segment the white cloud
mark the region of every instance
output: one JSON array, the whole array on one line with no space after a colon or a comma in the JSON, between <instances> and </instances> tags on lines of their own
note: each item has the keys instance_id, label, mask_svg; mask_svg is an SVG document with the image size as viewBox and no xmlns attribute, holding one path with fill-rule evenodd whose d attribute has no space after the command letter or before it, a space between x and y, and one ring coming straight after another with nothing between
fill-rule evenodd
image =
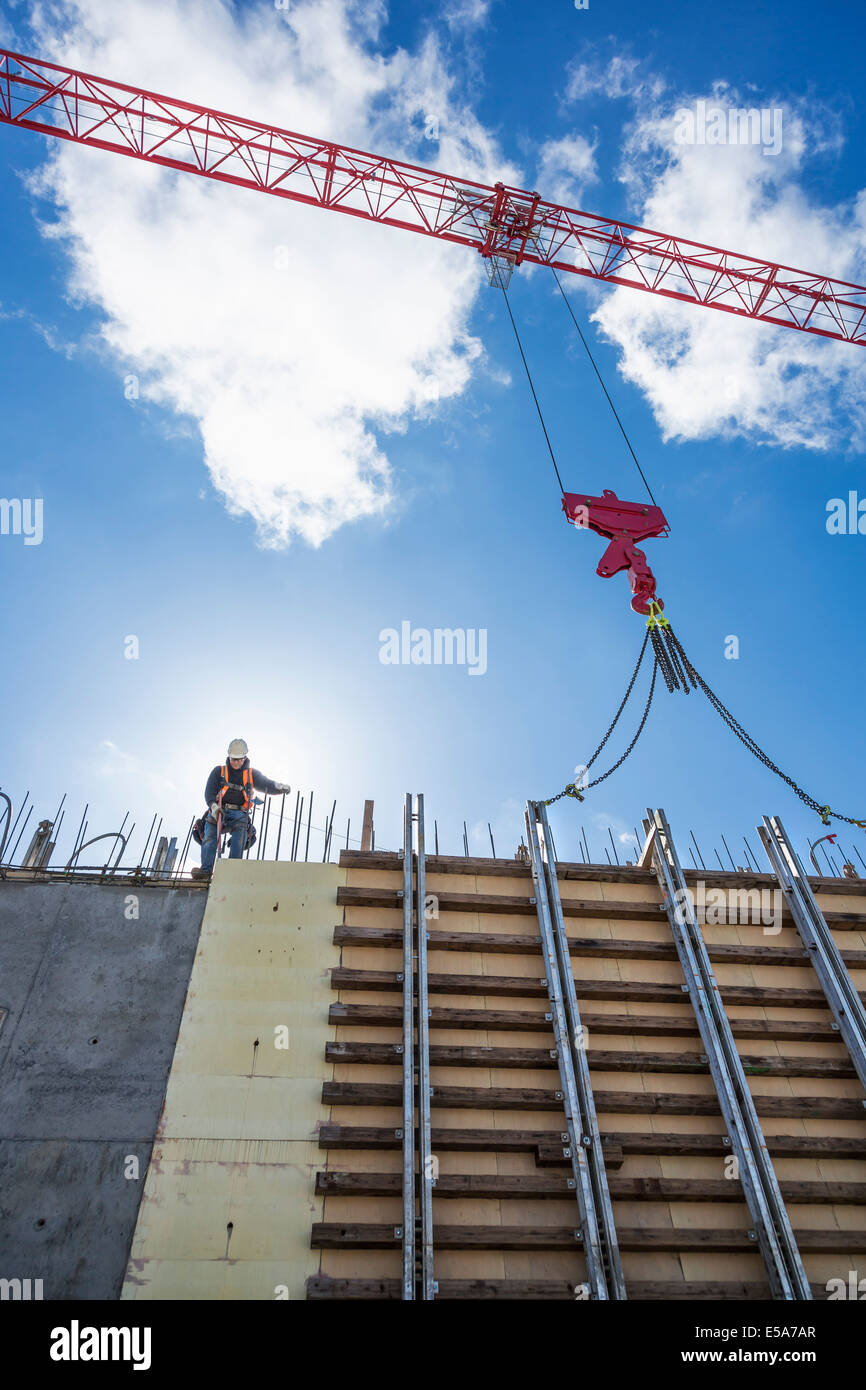
<instances>
[{"instance_id":1,"label":"white cloud","mask_svg":"<svg viewBox=\"0 0 866 1390\"><path fill-rule=\"evenodd\" d=\"M745 437L759 443L826 449L866 444L866 362L862 349L619 288L605 298L593 316L605 334L621 348L621 373L645 393L665 440ZM666 98L664 105L643 93L625 143L621 174L638 208L632 220L658 231L862 284L866 264L866 191L850 202L828 207L815 202L802 180L810 155L838 146L838 131L821 109L770 100L759 102L719 83L706 97L710 105L730 107L765 105L783 110L781 152L768 157L758 144L678 144L676 111L694 104L694 98Z\"/></svg>"},{"instance_id":2,"label":"white cloud","mask_svg":"<svg viewBox=\"0 0 866 1390\"><path fill-rule=\"evenodd\" d=\"M477 27L486 22L490 8L491 0L448 0L443 9L442 17L450 29L469 29Z\"/></svg>"},{"instance_id":3,"label":"white cloud","mask_svg":"<svg viewBox=\"0 0 866 1390\"><path fill-rule=\"evenodd\" d=\"M64 340L56 328L49 324L44 323L27 308L18 308L6 310L0 302L0 321L19 321L27 324L47 345L51 350L65 356L70 359L78 354L79 348L77 343Z\"/></svg>"},{"instance_id":4,"label":"white cloud","mask_svg":"<svg viewBox=\"0 0 866 1390\"><path fill-rule=\"evenodd\" d=\"M618 99L635 94L643 86L638 75L640 67L638 60L631 57L626 53L615 54L605 65L595 59L586 62L573 62L568 69L568 78L565 96L566 101L578 101L593 96L602 95L610 99Z\"/></svg>"},{"instance_id":5,"label":"white cloud","mask_svg":"<svg viewBox=\"0 0 866 1390\"><path fill-rule=\"evenodd\" d=\"M610 843L609 831L620 846L626 847L629 851L634 852L636 843L634 833L622 818L611 815L606 812L596 812L589 816L590 825L602 835L602 846L607 847Z\"/></svg>"},{"instance_id":6,"label":"white cloud","mask_svg":"<svg viewBox=\"0 0 866 1390\"><path fill-rule=\"evenodd\" d=\"M71 259L70 292L103 314L102 343L123 370L140 374L142 397L193 418L200 429L208 468L230 511L252 517L263 545L281 546L297 535L317 545L347 521L387 514L396 490L384 445L375 434L405 429L412 416L465 389L481 349L466 325L482 280L480 261L464 250L362 222L63 143L52 151L38 184L58 210L53 231ZM37 8L31 16L40 51L69 65L311 134L461 171L485 181L518 178L460 96L432 36L413 55L400 50L385 58L370 47L384 12L377 0L296 0L286 12L265 5L239 10L226 0L126 0L122 7L99 0L69 0ZM425 119L436 116L435 142L424 138Z\"/></svg>"},{"instance_id":7,"label":"white cloud","mask_svg":"<svg viewBox=\"0 0 866 1390\"><path fill-rule=\"evenodd\" d=\"M581 201L584 188L598 179L595 162L596 145L579 134L545 142L541 148L536 185L545 200L563 205L574 205Z\"/></svg>"}]
</instances>

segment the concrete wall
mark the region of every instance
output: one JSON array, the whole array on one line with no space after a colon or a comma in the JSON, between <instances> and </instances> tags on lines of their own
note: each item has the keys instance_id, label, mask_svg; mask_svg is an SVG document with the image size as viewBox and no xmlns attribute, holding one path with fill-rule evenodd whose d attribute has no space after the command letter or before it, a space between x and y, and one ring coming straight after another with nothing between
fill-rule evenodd
<instances>
[{"instance_id":1,"label":"concrete wall","mask_svg":"<svg viewBox=\"0 0 866 1390\"><path fill-rule=\"evenodd\" d=\"M338 962L333 940L337 887L346 882L346 871L334 865L220 860L216 865L123 1292L123 1299L304 1299L306 1278L318 1270L318 1253L310 1249L310 1225L321 1218L324 1199L315 1196L315 1174L322 1158L317 1143L318 1124L330 1116L321 1099L323 1081L333 1077L333 1065L325 1061L325 1043L335 1035L328 1021L329 1004L338 997L330 988L330 967Z\"/></svg>"},{"instance_id":2,"label":"concrete wall","mask_svg":"<svg viewBox=\"0 0 866 1390\"><path fill-rule=\"evenodd\" d=\"M44 1299L112 1299L119 1295L173 1052L206 898L202 889L14 880L0 881L0 1277L42 1279Z\"/></svg>"}]
</instances>

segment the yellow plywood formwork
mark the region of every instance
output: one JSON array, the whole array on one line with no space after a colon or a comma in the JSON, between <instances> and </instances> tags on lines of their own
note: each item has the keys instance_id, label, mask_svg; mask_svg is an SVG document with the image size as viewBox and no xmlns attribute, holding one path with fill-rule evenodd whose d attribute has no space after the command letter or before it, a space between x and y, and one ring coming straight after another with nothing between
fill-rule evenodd
<instances>
[{"instance_id":1,"label":"yellow plywood formwork","mask_svg":"<svg viewBox=\"0 0 866 1390\"><path fill-rule=\"evenodd\" d=\"M215 869L122 1294L126 1299L303 1299L306 1277L318 1270L318 1253L310 1249L310 1225L321 1218L322 1199L315 1196L315 1174L322 1157L316 1141L317 1126L330 1116L321 1099L322 1083L334 1075L324 1050L334 1033L328 1022L329 1004L337 997L330 987L336 894L347 873L336 865L219 860Z\"/></svg>"}]
</instances>

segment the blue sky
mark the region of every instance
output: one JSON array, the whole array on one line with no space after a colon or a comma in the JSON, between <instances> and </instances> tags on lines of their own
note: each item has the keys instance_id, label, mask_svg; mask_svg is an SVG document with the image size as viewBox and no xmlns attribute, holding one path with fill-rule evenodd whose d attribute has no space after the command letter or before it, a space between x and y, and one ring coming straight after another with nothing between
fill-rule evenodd
<instances>
[{"instance_id":1,"label":"blue sky","mask_svg":"<svg viewBox=\"0 0 866 1390\"><path fill-rule=\"evenodd\" d=\"M377 843L396 848L404 791L423 790L444 852L461 852L464 819L475 849L514 853L526 798L554 795L595 747L619 702L644 633L623 577L595 577L602 541L568 526L502 302L475 253L88 151L51 148L41 137L0 127L0 374L4 410L2 495L44 499L43 543L0 536L5 618L2 787L18 802L28 788L42 817L68 792L67 828L74 830L87 800L91 835L116 828L125 810L145 829L155 811L181 836L230 737L247 738L257 767L308 792L357 830L364 797L376 799ZM276 8L195 0L19 6L0 3L0 44L125 80L490 181L500 175L582 208L864 283L866 259L859 59L864 21L846 5L728 5L722 19L690 5L465 3L368 5L319 0ZM865 494L863 350L573 279L572 302L672 531L645 547L676 630L703 676L780 766L820 800L863 818L861 599L866 536L827 534L828 499ZM553 821L560 857L578 857L578 826L602 861L610 827L623 859L646 805L662 805L684 844L690 826L704 850L750 837L763 812L780 814L802 847L821 824L732 738L701 696L661 692L643 738L626 764L582 804L559 803ZM643 500L642 486L549 275L524 269L509 290L567 488ZM697 99L783 110L785 142L778 159L735 148L677 151L669 136L673 112ZM382 664L379 633L407 620L416 628L486 629L488 670ZM619 757L643 704L637 704L602 756ZM844 844L866 853L862 832L837 825ZM438 382L439 405L418 405L429 381ZM425 116L435 107L441 138L425 136ZM290 276L280 280L278 248L288 247ZM724 659L730 634L739 637L739 659ZM128 635L139 639L138 660L123 656Z\"/></svg>"}]
</instances>

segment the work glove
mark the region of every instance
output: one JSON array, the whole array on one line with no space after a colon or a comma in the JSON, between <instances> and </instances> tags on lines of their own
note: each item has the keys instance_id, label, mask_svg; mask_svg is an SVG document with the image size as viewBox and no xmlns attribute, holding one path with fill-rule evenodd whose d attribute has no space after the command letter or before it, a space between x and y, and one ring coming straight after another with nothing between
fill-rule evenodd
<instances>
[{"instance_id":1,"label":"work glove","mask_svg":"<svg viewBox=\"0 0 866 1390\"><path fill-rule=\"evenodd\" d=\"M213 819L217 820L219 813L221 808L219 803L215 801L210 806L210 813Z\"/></svg>"},{"instance_id":2,"label":"work glove","mask_svg":"<svg viewBox=\"0 0 866 1390\"><path fill-rule=\"evenodd\" d=\"M275 792L278 793L287 794L292 790L289 784L275 783Z\"/></svg>"}]
</instances>

